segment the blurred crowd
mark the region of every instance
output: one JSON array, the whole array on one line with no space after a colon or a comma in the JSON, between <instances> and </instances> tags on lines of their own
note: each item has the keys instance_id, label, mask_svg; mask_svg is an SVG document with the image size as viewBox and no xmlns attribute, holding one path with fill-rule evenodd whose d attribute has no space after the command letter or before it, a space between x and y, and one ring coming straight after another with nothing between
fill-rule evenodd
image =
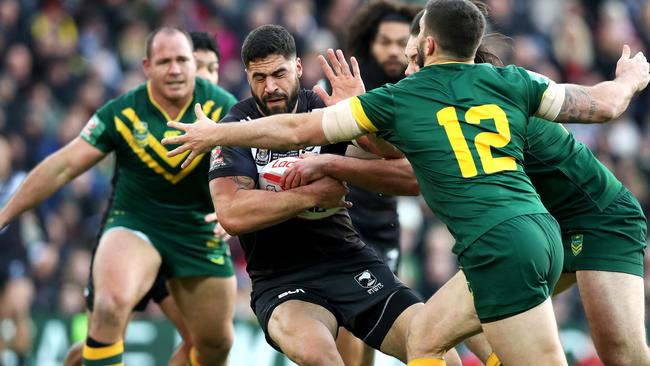
<instances>
[{"instance_id":1,"label":"blurred crowd","mask_svg":"<svg viewBox=\"0 0 650 366\"><path fill-rule=\"evenodd\" d=\"M158 25L173 25L214 34L221 47L219 84L240 98L248 97L249 91L239 54L241 42L250 30L262 24L277 23L284 25L296 38L298 51L304 66L302 86L310 89L322 76L316 57L330 47L344 46L348 19L364 1L360 0L49 0L0 0L0 136L9 146L1 152L0 180L29 169L75 137L93 112L107 100L143 81L141 63L146 35ZM641 0L486 0L490 8L490 31L504 34L508 39L492 37L492 47L504 60L547 75L557 81L590 84L612 77L624 42L635 51L650 51L650 1ZM109 194L113 163L110 158L77 179L36 210L23 218L22 234L31 266L30 272L35 284L33 311L73 314L84 310L83 292L96 235ZM637 98L627 114L614 123L603 125L573 125L568 128L597 155L637 197L646 211L650 206L649 180L650 176L650 93L646 91ZM419 199L408 198L400 201L400 220L402 224L403 278L424 296L429 296L457 269L450 251L453 239ZM562 324L586 328L576 289L556 299L557 317ZM251 317L246 300L248 290L242 255L235 238L231 244L238 268L242 298L239 317ZM650 278L646 278L646 298L650 297ZM0 243L1 254L6 243Z\"/></svg>"}]
</instances>

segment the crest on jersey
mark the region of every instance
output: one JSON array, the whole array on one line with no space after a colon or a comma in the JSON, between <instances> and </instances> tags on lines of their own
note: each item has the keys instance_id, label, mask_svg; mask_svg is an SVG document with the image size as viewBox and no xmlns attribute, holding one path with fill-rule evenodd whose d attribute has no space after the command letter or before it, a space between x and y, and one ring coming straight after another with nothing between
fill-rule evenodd
<instances>
[{"instance_id":1,"label":"crest on jersey","mask_svg":"<svg viewBox=\"0 0 650 366\"><path fill-rule=\"evenodd\" d=\"M257 149L255 157L255 163L258 165L266 165L270 160L269 161L270 156L269 151L268 149Z\"/></svg>"},{"instance_id":2,"label":"crest on jersey","mask_svg":"<svg viewBox=\"0 0 650 366\"><path fill-rule=\"evenodd\" d=\"M139 147L143 148L148 146L148 137L149 133L148 128L148 123L143 121L139 121L133 124L133 135L136 142Z\"/></svg>"},{"instance_id":3,"label":"crest on jersey","mask_svg":"<svg viewBox=\"0 0 650 366\"><path fill-rule=\"evenodd\" d=\"M574 256L576 256L582 251L583 245L583 234L576 234L571 236L571 249Z\"/></svg>"}]
</instances>

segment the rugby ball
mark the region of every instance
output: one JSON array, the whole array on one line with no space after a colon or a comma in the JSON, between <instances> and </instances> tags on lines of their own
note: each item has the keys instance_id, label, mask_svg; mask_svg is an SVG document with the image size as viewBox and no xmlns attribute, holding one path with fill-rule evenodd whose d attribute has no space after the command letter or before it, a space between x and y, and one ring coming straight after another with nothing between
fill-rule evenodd
<instances>
[{"instance_id":1,"label":"rugby ball","mask_svg":"<svg viewBox=\"0 0 650 366\"><path fill-rule=\"evenodd\" d=\"M281 184L281 178L285 170L299 160L299 158L293 157L285 157L270 162L261 169L258 181L260 189L271 191L279 192L283 191ZM330 216L337 212L340 208L335 208L325 209L317 207L310 208L297 216L299 218L310 220L316 220L325 218Z\"/></svg>"}]
</instances>

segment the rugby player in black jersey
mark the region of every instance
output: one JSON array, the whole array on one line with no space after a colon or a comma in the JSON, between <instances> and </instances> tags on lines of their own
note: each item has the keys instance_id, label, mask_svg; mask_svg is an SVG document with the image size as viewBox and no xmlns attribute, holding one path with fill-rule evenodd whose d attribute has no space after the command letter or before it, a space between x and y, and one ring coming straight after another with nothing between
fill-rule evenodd
<instances>
[{"instance_id":1,"label":"rugby player in black jersey","mask_svg":"<svg viewBox=\"0 0 650 366\"><path fill-rule=\"evenodd\" d=\"M307 185L279 193L256 189L259 170L273 160L288 156L298 157L302 153L343 155L348 147L345 143L325 146L315 146L300 150L281 151L239 147L215 148L212 153L209 177L212 197L224 229L239 238L246 255L248 272L253 286L251 305L260 322L269 343L300 365L344 365L334 342L339 326L343 326L371 346L405 361L406 328L412 315L420 308L420 299L394 276L391 270L374 251L362 242L353 227L346 209L350 205L341 198L348 191L344 183L328 175ZM221 123L241 123L275 113L304 112L324 107L322 100L313 92L300 89L299 78L303 69L296 53L294 40L284 28L274 25L266 25L253 30L245 40L242 49L242 57L253 96L235 105ZM389 181L393 187L401 187L399 172L405 162L389 160L365 160L348 158L369 189L379 189ZM336 214L319 220L305 220L294 217L314 205L323 208L342 207ZM394 193L415 194L411 191Z\"/></svg>"}]
</instances>

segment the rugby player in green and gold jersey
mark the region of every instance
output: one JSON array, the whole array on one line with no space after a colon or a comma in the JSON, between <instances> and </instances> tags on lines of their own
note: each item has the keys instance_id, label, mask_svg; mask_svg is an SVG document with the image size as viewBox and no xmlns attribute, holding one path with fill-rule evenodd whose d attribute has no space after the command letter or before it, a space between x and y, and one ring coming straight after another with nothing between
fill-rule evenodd
<instances>
[{"instance_id":1,"label":"rugby player in green and gold jersey","mask_svg":"<svg viewBox=\"0 0 650 366\"><path fill-rule=\"evenodd\" d=\"M165 122L172 118L191 123L197 119L189 105L201 102L204 112L217 121L237 101L226 91L196 77L196 69L191 39L186 32L173 28L160 28L148 36L143 67L148 81L102 106L92 117L78 138L46 159L33 170L13 198L0 212L0 225L5 225L18 214L40 203L73 178L90 168L111 152L115 152L117 164L113 192L92 267L92 273L95 297L89 334L83 351L84 365L121 365L123 349L122 335L132 309L150 288L160 268L169 280L170 289L190 332L196 351L192 356L193 364L224 365L232 343L233 333L232 321L235 295L235 279L226 243L215 239L213 231L214 223L205 223L204 216L213 211L207 180L209 158L203 156L185 169L181 169L182 158L168 158L166 148L159 143L160 138L173 135L177 132L166 127Z\"/></svg>"},{"instance_id":2,"label":"rugby player in green and gold jersey","mask_svg":"<svg viewBox=\"0 0 650 366\"><path fill-rule=\"evenodd\" d=\"M191 163L194 157L216 145L256 146L267 148L290 148L352 139L364 134L376 132L400 149L410 161L428 206L443 220L457 240L454 249L468 282L450 281L426 303L424 310L414 316L409 339L409 365L445 365L440 355L430 352L430 339L443 330L442 321L453 322L454 318L436 319L438 305L452 303L458 309L474 307L490 344L506 365L567 365L560 343L551 304L549 299L562 269L563 253L558 224L545 209L523 169L523 153L529 116L561 121L602 122L619 116L626 108L634 94L648 86L650 66L641 52L631 58L627 45L617 66L616 79L588 87L555 83L545 77L514 66L502 67L473 63L476 50L483 36L486 21L479 9L468 0L428 1L421 25L420 42L426 68L394 85L388 85L309 114L275 115L244 124L216 125L206 118L193 125L171 122L170 126L183 130L185 135L166 139L165 143L185 143L171 152L170 156L192 150L184 165ZM332 66L337 74L351 73L343 55L339 53L339 63ZM474 297L467 295L467 284ZM464 292L467 296L453 297Z\"/></svg>"},{"instance_id":3,"label":"rugby player in green and gold jersey","mask_svg":"<svg viewBox=\"0 0 650 366\"><path fill-rule=\"evenodd\" d=\"M590 150L559 124L551 124L537 118L530 118L525 151L525 171L540 195L542 202L560 225L565 255L563 270L555 294L576 282L581 293L581 298L597 352L605 365L650 365L650 351L646 343L643 272L643 257L647 239L647 223L639 203L611 172L596 159ZM407 77L423 67L423 59L418 55L419 13L411 26L411 35L405 52L409 63L406 71ZM480 335L464 341L487 366L497 366L499 362L484 337ZM488 62L501 66L500 59L480 46L474 62ZM471 314L467 316L475 322L477 330L480 326Z\"/></svg>"}]
</instances>

